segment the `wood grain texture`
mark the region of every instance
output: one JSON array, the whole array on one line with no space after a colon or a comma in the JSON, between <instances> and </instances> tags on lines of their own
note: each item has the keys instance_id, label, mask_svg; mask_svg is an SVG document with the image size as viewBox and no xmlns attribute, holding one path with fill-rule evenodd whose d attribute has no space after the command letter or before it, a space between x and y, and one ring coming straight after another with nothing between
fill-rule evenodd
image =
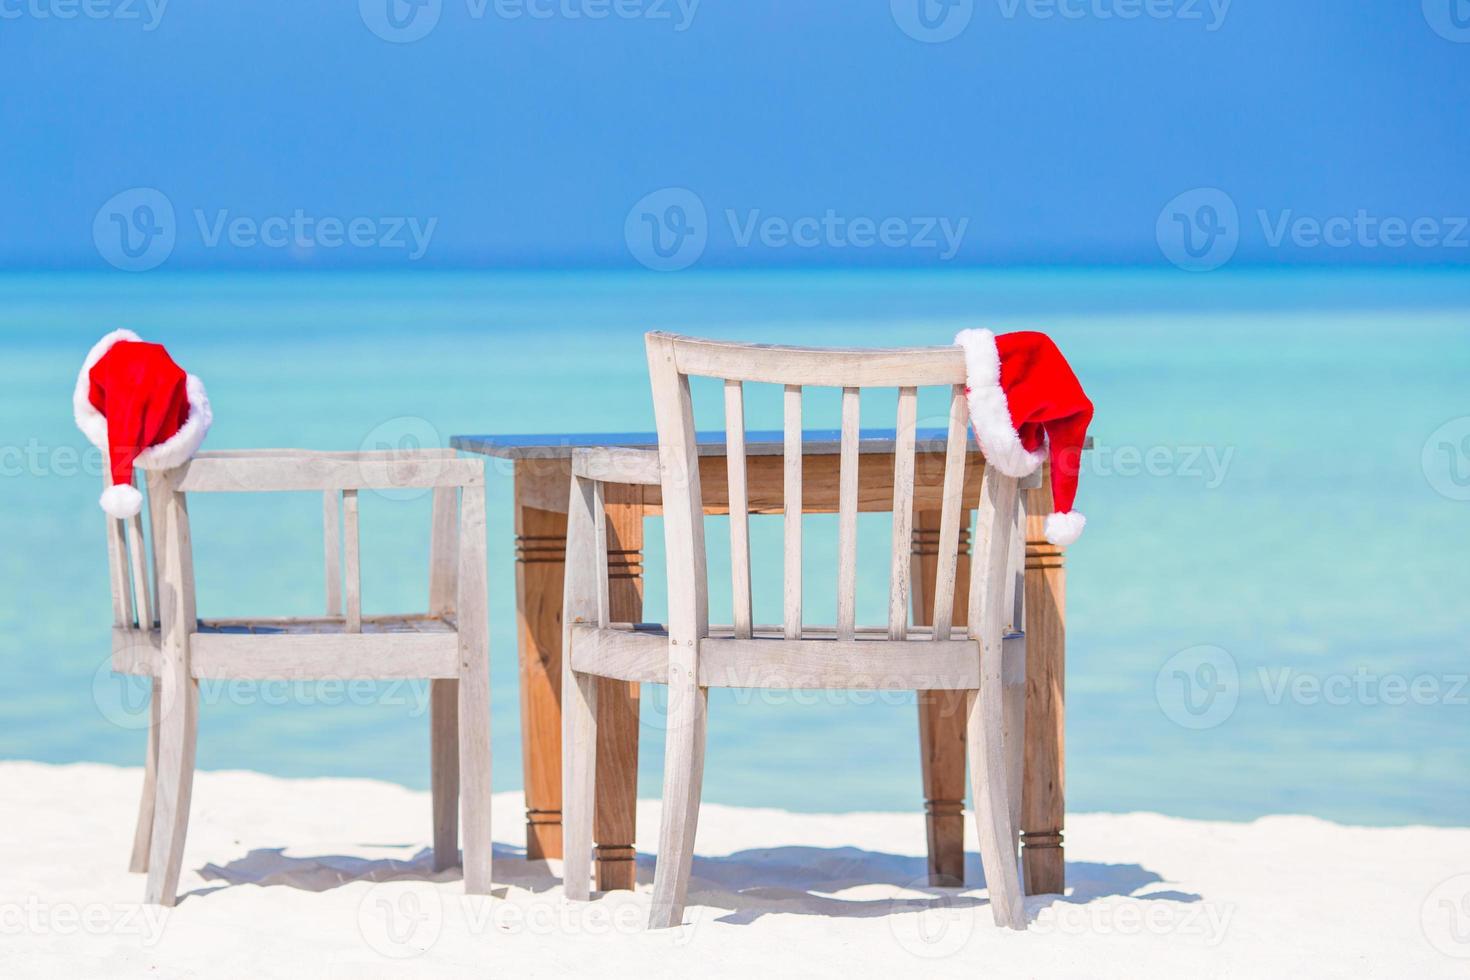
<instances>
[{"instance_id":1,"label":"wood grain texture","mask_svg":"<svg viewBox=\"0 0 1470 980\"><path fill-rule=\"evenodd\" d=\"M1014 554L1011 544L1019 492L1016 480L993 470L986 472L979 517L986 530L972 566L972 590L980 594L978 623L969 624L980 648L980 688L969 697L966 748L979 844L995 925L1018 930L1027 927L1015 848L1016 835L1012 827L1005 726L1005 623L1011 611L1003 600Z\"/></svg>"},{"instance_id":2,"label":"wood grain texture","mask_svg":"<svg viewBox=\"0 0 1470 980\"><path fill-rule=\"evenodd\" d=\"M458 835L459 778L458 683L456 650L456 678L430 679L430 774L433 833L433 868L440 871L459 863ZM432 499L428 599L429 613L438 616L453 615L457 599L458 557L458 495L455 487L435 488ZM335 515L334 494L327 493L328 505Z\"/></svg>"},{"instance_id":3,"label":"wood grain texture","mask_svg":"<svg viewBox=\"0 0 1470 980\"><path fill-rule=\"evenodd\" d=\"M483 485L483 463L478 460L448 458L438 455L394 453L381 456L356 455L227 456L200 454L181 467L166 472L173 489L188 493L209 492L253 492L320 491L371 488L396 489Z\"/></svg>"},{"instance_id":4,"label":"wood grain texture","mask_svg":"<svg viewBox=\"0 0 1470 980\"><path fill-rule=\"evenodd\" d=\"M963 692L940 690L921 690L917 694L922 784L925 817L929 882L934 886L954 887L964 883L964 806L967 776L965 746L968 696ZM916 625L931 625L941 515L934 509L915 514L912 549L913 614ZM970 580L969 533L962 533L957 547L955 607L953 613L955 627L967 625L966 607Z\"/></svg>"},{"instance_id":5,"label":"wood grain texture","mask_svg":"<svg viewBox=\"0 0 1470 980\"><path fill-rule=\"evenodd\" d=\"M192 574L184 557L191 552L188 518L182 494L170 494L166 510L164 577L160 584L161 634L158 743L154 813L144 902L171 907L175 904L189 816L197 735L198 689L190 669L190 645Z\"/></svg>"},{"instance_id":6,"label":"wood grain texture","mask_svg":"<svg viewBox=\"0 0 1470 980\"><path fill-rule=\"evenodd\" d=\"M837 577L837 626L839 639L851 640L854 636L855 622L857 565L857 493L859 474L858 433L860 422L860 388L844 388L842 395L842 447L840 455L839 486L839 551Z\"/></svg>"},{"instance_id":7,"label":"wood grain texture","mask_svg":"<svg viewBox=\"0 0 1470 980\"><path fill-rule=\"evenodd\" d=\"M459 667L458 683L459 775L464 882L466 894L484 895L490 893L492 866L491 805L491 775L488 598L487 587L485 490L483 484L461 488L459 555L456 608Z\"/></svg>"},{"instance_id":8,"label":"wood grain texture","mask_svg":"<svg viewBox=\"0 0 1470 980\"><path fill-rule=\"evenodd\" d=\"M558 460L557 467L563 471L560 513L525 504L523 474L529 463L519 460L515 465L516 592L523 775L527 812L526 843L528 860L557 859L563 857L562 824L561 718L560 697L563 580L567 521L565 512L570 476L570 461ZM545 467L530 466L526 475L534 481L545 475Z\"/></svg>"},{"instance_id":9,"label":"wood grain texture","mask_svg":"<svg viewBox=\"0 0 1470 980\"><path fill-rule=\"evenodd\" d=\"M783 499L784 526L783 531L783 603L785 632L788 639L796 639L801 635L802 613L802 547L803 485L802 414L802 390L800 386L787 384L784 389L784 421L785 425Z\"/></svg>"},{"instance_id":10,"label":"wood grain texture","mask_svg":"<svg viewBox=\"0 0 1470 980\"><path fill-rule=\"evenodd\" d=\"M702 778L707 717L707 692L698 686L698 653L700 640L708 633L708 605L701 486L689 383L676 367L672 345L651 334L647 339L648 364L660 445L668 590L668 699L661 823L649 928L663 928L681 924L695 843Z\"/></svg>"},{"instance_id":11,"label":"wood grain texture","mask_svg":"<svg viewBox=\"0 0 1470 980\"><path fill-rule=\"evenodd\" d=\"M1024 786L1022 806L1022 850L1027 894L1062 894L1065 888L1064 832L1065 626L1066 585L1063 550L1044 540L1044 519L1051 508L1049 476L1041 488L1028 492L1025 596L1027 677L1026 681Z\"/></svg>"},{"instance_id":12,"label":"wood grain texture","mask_svg":"<svg viewBox=\"0 0 1470 980\"><path fill-rule=\"evenodd\" d=\"M893 476L889 614L889 637L896 640L905 638L910 615L910 602L913 558L912 553L913 504L915 475L914 443L917 401L917 390L911 386L899 390L895 434L895 447L891 465Z\"/></svg>"},{"instance_id":13,"label":"wood grain texture","mask_svg":"<svg viewBox=\"0 0 1470 980\"><path fill-rule=\"evenodd\" d=\"M329 616L342 616L341 524L340 507L340 492L332 490L323 491L323 522L325 613Z\"/></svg>"},{"instance_id":14,"label":"wood grain texture","mask_svg":"<svg viewBox=\"0 0 1470 980\"><path fill-rule=\"evenodd\" d=\"M605 619L600 596L605 576L598 516L604 504L593 480L572 477L567 518L567 557L563 596L562 717L563 886L566 899L580 901L590 898L597 759L597 698L599 678L586 673L578 673L576 662L588 635Z\"/></svg>"},{"instance_id":15,"label":"wood grain texture","mask_svg":"<svg viewBox=\"0 0 1470 980\"><path fill-rule=\"evenodd\" d=\"M949 417L949 438L945 464L938 551L936 565L932 620L937 633L944 634L952 623L956 588L958 543L962 524L968 524L969 510L964 506L963 491L969 422L963 385L957 385L952 389Z\"/></svg>"},{"instance_id":16,"label":"wood grain texture","mask_svg":"<svg viewBox=\"0 0 1470 980\"><path fill-rule=\"evenodd\" d=\"M677 370L682 374L778 384L842 387L884 387L965 384L965 364L962 350L958 346L891 349L849 349L750 344L652 333L648 341L663 344L675 354Z\"/></svg>"},{"instance_id":17,"label":"wood grain texture","mask_svg":"<svg viewBox=\"0 0 1470 980\"><path fill-rule=\"evenodd\" d=\"M637 769L639 736L639 684L600 677L596 699L597 720L596 745L595 872L598 890L633 889L637 881L633 844L636 834ZM602 588L606 589L608 614L613 621L637 621L642 614L643 487L606 484L603 491L602 530L607 556Z\"/></svg>"},{"instance_id":18,"label":"wood grain texture","mask_svg":"<svg viewBox=\"0 0 1470 980\"><path fill-rule=\"evenodd\" d=\"M354 633L360 632L362 627L359 510L358 494L354 488L342 491L343 520L345 613L347 630Z\"/></svg>"},{"instance_id":19,"label":"wood grain texture","mask_svg":"<svg viewBox=\"0 0 1470 980\"><path fill-rule=\"evenodd\" d=\"M458 678L450 679L434 679L429 681L431 814L433 833L433 867L437 872L460 864L458 841L459 769L458 732Z\"/></svg>"},{"instance_id":20,"label":"wood grain texture","mask_svg":"<svg viewBox=\"0 0 1470 980\"><path fill-rule=\"evenodd\" d=\"M727 452L726 461L732 573L732 616L736 635L749 637L752 623L752 603L746 454L745 449L743 386L738 380L725 383L725 409Z\"/></svg>"}]
</instances>

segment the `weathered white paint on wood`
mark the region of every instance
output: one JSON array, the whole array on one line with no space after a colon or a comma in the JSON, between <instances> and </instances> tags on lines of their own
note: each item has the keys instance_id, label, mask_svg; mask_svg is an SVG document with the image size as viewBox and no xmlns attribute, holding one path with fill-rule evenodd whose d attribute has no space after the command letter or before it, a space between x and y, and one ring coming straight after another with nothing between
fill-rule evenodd
<instances>
[{"instance_id":1,"label":"weathered white paint on wood","mask_svg":"<svg viewBox=\"0 0 1470 980\"><path fill-rule=\"evenodd\" d=\"M915 473L915 442L917 399L917 388L910 386L900 388L898 397L894 451L894 482L890 567L889 638L897 640L905 639L908 629L912 556L913 503Z\"/></svg>"},{"instance_id":2,"label":"weathered white paint on wood","mask_svg":"<svg viewBox=\"0 0 1470 980\"><path fill-rule=\"evenodd\" d=\"M732 565L732 616L737 635L749 636L752 623L752 605L746 451L745 446L743 384L738 381L727 381L725 385L725 406L731 561Z\"/></svg>"}]
</instances>

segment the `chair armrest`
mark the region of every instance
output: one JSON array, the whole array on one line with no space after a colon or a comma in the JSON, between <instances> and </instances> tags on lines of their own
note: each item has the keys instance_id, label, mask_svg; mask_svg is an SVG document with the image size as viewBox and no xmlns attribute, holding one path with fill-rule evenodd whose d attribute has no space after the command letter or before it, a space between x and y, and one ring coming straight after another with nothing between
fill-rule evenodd
<instances>
[{"instance_id":1,"label":"chair armrest","mask_svg":"<svg viewBox=\"0 0 1470 980\"><path fill-rule=\"evenodd\" d=\"M657 450L604 447L575 449L572 456L572 473L577 477L603 483L657 486L661 485L659 454Z\"/></svg>"}]
</instances>

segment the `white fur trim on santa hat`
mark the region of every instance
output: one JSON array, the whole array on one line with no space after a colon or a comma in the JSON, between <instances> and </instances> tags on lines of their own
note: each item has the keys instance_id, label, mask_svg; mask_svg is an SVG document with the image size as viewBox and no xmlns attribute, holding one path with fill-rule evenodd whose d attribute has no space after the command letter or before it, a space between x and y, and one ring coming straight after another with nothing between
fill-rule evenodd
<instances>
[{"instance_id":1,"label":"white fur trim on santa hat","mask_svg":"<svg viewBox=\"0 0 1470 980\"><path fill-rule=\"evenodd\" d=\"M1046 517L1044 524L1044 535L1049 542L1060 547L1071 545L1079 538L1086 524L1085 515L1075 511L1068 512L1053 512Z\"/></svg>"},{"instance_id":2,"label":"white fur trim on santa hat","mask_svg":"<svg viewBox=\"0 0 1470 980\"><path fill-rule=\"evenodd\" d=\"M137 455L136 464L146 469L170 469L186 463L199 448L212 423L212 409L202 380L189 373L186 377L186 395L190 410L185 422L177 432L163 442L145 449ZM118 329L106 335L91 348L79 373L74 392L74 417L79 428L98 449L108 453L107 425L105 416L92 405L90 399L90 371L112 346L121 341L141 342L141 338L132 330Z\"/></svg>"},{"instance_id":3,"label":"white fur trim on santa hat","mask_svg":"<svg viewBox=\"0 0 1470 980\"><path fill-rule=\"evenodd\" d=\"M115 344L122 341L141 341L137 334L128 329L118 329L107 334L91 348L78 375L74 391L73 405L76 424L94 446L106 453L108 449L106 418L90 403L90 371Z\"/></svg>"},{"instance_id":4,"label":"white fur trim on santa hat","mask_svg":"<svg viewBox=\"0 0 1470 980\"><path fill-rule=\"evenodd\" d=\"M1008 476L1018 478L1030 475L1044 462L1045 453L1026 451L1013 425L1005 393L1000 384L1000 362L994 334L987 329L966 329L957 334L954 342L965 350L969 414L977 442L987 462Z\"/></svg>"},{"instance_id":5,"label":"white fur trim on santa hat","mask_svg":"<svg viewBox=\"0 0 1470 980\"><path fill-rule=\"evenodd\" d=\"M99 501L104 511L112 517L119 519L130 518L140 512L142 500L140 492L130 484L115 484L109 486L102 492Z\"/></svg>"}]
</instances>

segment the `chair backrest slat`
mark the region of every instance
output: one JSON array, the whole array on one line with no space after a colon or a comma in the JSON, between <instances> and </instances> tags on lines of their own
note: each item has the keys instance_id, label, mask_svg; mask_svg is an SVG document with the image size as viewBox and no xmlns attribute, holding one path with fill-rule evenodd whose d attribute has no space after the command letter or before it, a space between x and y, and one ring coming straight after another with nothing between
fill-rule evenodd
<instances>
[{"instance_id":1,"label":"chair backrest slat","mask_svg":"<svg viewBox=\"0 0 1470 980\"><path fill-rule=\"evenodd\" d=\"M361 600L359 510L358 493L356 489L342 490L345 579L346 627L348 632L361 633Z\"/></svg>"},{"instance_id":2,"label":"chair backrest slat","mask_svg":"<svg viewBox=\"0 0 1470 980\"><path fill-rule=\"evenodd\" d=\"M864 351L755 346L684 338L656 332L646 336L658 435L670 599L669 622L671 643L678 649L689 638L709 635L703 539L704 503L700 492L690 376L721 379L724 393L734 632L740 639L755 635L751 598L749 515L751 507L743 388L745 381L782 386L782 437L783 603L780 638L800 641L808 630L803 621L803 476L829 473L828 462L804 466L802 435L805 387L841 388L841 430L837 474L838 559L835 626L809 631L847 641L867 632L857 618L858 514L863 504L861 411L862 387L898 388L892 495L892 536L886 631L891 639L952 636L959 545L968 521L965 480L970 445L963 352L956 347ZM935 588L925 598L933 603L933 631L910 628L913 589L911 549L919 497L917 442L918 388L943 386L949 394Z\"/></svg>"},{"instance_id":3,"label":"chair backrest slat","mask_svg":"<svg viewBox=\"0 0 1470 980\"><path fill-rule=\"evenodd\" d=\"M593 530L597 554L596 585L597 623L599 627L606 628L611 621L609 575L609 546L605 484L599 481L593 485Z\"/></svg>"},{"instance_id":4,"label":"chair backrest slat","mask_svg":"<svg viewBox=\"0 0 1470 980\"><path fill-rule=\"evenodd\" d=\"M953 618L953 604L961 520L964 515L962 500L968 436L968 420L964 386L956 385L952 387L944 477L932 620L934 638L949 640Z\"/></svg>"},{"instance_id":5,"label":"chair backrest slat","mask_svg":"<svg viewBox=\"0 0 1470 980\"><path fill-rule=\"evenodd\" d=\"M857 565L857 527L860 402L860 388L844 387L842 395L841 434L839 469L839 541L837 615L838 639L849 640L855 637L856 573Z\"/></svg>"},{"instance_id":6,"label":"chair backrest slat","mask_svg":"<svg viewBox=\"0 0 1470 980\"><path fill-rule=\"evenodd\" d=\"M912 550L913 501L915 471L915 443L917 404L917 387L902 387L899 392L895 431L894 467L889 612L889 639L906 639L909 615Z\"/></svg>"},{"instance_id":7,"label":"chair backrest slat","mask_svg":"<svg viewBox=\"0 0 1470 980\"><path fill-rule=\"evenodd\" d=\"M786 385L784 389L784 437L783 442L784 464L783 505L784 523L784 629L786 639L799 639L801 634L802 610L802 391L801 385Z\"/></svg>"},{"instance_id":8,"label":"chair backrest slat","mask_svg":"<svg viewBox=\"0 0 1470 980\"><path fill-rule=\"evenodd\" d=\"M325 600L325 612L328 617L342 616L341 524L340 491L328 490L323 492L323 521Z\"/></svg>"},{"instance_id":9,"label":"chair backrest slat","mask_svg":"<svg viewBox=\"0 0 1470 980\"><path fill-rule=\"evenodd\" d=\"M127 564L127 547L123 532L122 522L109 515L105 515L105 527L108 556L109 580L115 627L131 627L134 623L132 587Z\"/></svg>"},{"instance_id":10,"label":"chair backrest slat","mask_svg":"<svg viewBox=\"0 0 1470 980\"><path fill-rule=\"evenodd\" d=\"M1011 551L1007 593L1005 601L1011 625L1014 629L1024 631L1025 625L1025 547L1027 524L1026 493L1019 492L1015 508L1015 526L1012 532Z\"/></svg>"},{"instance_id":11,"label":"chair backrest slat","mask_svg":"<svg viewBox=\"0 0 1470 980\"><path fill-rule=\"evenodd\" d=\"M743 387L740 381L725 381L725 407L732 585L732 615L735 637L750 638L752 623L749 528Z\"/></svg>"},{"instance_id":12,"label":"chair backrest slat","mask_svg":"<svg viewBox=\"0 0 1470 980\"><path fill-rule=\"evenodd\" d=\"M151 629L155 619L154 605L150 595L150 578L141 517L141 512L124 521L129 552L135 617L138 626L143 629Z\"/></svg>"}]
</instances>

